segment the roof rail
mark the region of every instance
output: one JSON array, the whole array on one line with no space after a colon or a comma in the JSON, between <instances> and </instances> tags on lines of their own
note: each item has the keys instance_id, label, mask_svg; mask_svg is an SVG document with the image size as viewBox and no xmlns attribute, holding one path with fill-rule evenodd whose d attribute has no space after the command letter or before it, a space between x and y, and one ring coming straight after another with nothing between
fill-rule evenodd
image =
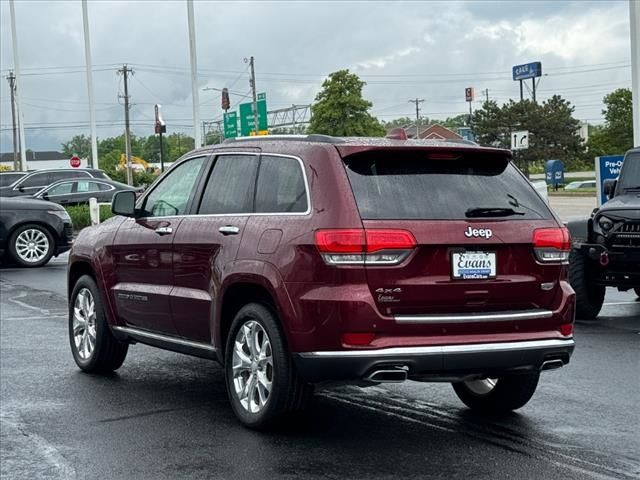
<instances>
[{"instance_id":1,"label":"roof rail","mask_svg":"<svg viewBox=\"0 0 640 480\"><path fill-rule=\"evenodd\" d=\"M316 134L304 135L291 135L282 134L278 135L247 136L225 139L224 143L232 143L242 141L302 141L320 143L327 143L334 144L345 143L344 139L327 135Z\"/></svg>"}]
</instances>

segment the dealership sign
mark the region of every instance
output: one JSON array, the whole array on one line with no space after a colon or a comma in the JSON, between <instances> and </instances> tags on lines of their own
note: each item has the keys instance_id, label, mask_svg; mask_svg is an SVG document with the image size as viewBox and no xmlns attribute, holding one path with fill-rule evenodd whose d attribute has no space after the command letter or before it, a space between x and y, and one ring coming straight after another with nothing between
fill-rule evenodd
<instances>
[{"instance_id":1,"label":"dealership sign","mask_svg":"<svg viewBox=\"0 0 640 480\"><path fill-rule=\"evenodd\" d=\"M621 155L615 155L613 156L604 156L596 157L595 161L596 173L596 184L598 205L601 205L607 202L608 198L604 192L604 181L611 179L616 179L619 175L625 157Z\"/></svg>"}]
</instances>

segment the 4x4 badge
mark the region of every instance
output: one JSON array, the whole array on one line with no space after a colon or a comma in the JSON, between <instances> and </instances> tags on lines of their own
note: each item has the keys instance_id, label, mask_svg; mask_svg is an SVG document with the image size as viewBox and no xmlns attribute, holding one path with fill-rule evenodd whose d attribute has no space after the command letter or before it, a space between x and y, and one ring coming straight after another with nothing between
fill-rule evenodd
<instances>
[{"instance_id":1,"label":"4x4 badge","mask_svg":"<svg viewBox=\"0 0 640 480\"><path fill-rule=\"evenodd\" d=\"M484 237L482 238L490 239L493 235L493 233L491 229L473 229L470 227L468 227L467 231L463 232L465 236L470 238L473 237L477 238L478 237Z\"/></svg>"}]
</instances>

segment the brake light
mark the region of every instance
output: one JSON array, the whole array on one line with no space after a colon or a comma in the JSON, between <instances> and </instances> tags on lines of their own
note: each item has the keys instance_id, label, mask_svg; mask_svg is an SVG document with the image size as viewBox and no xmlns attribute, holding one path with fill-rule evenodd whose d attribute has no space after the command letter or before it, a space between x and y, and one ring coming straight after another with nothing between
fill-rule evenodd
<instances>
[{"instance_id":1,"label":"brake light","mask_svg":"<svg viewBox=\"0 0 640 480\"><path fill-rule=\"evenodd\" d=\"M333 229L331 230L319 230L315 232L316 245L326 263L333 265L362 265L366 264L389 265L399 264L409 255L416 245L415 237L409 231L390 229Z\"/></svg>"},{"instance_id":2,"label":"brake light","mask_svg":"<svg viewBox=\"0 0 640 480\"><path fill-rule=\"evenodd\" d=\"M535 255L540 262L547 263L564 263L568 262L571 245L569 233L567 229L562 226L557 228L544 228L534 230L533 241Z\"/></svg>"}]
</instances>

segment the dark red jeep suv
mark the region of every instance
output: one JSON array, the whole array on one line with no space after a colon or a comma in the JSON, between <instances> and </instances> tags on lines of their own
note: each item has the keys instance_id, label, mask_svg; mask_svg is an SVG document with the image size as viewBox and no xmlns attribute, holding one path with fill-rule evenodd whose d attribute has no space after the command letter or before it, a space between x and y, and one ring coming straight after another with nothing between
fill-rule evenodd
<instances>
[{"instance_id":1,"label":"dark red jeep suv","mask_svg":"<svg viewBox=\"0 0 640 480\"><path fill-rule=\"evenodd\" d=\"M302 409L317 383L342 382L364 385L408 380L451 382L460 399L471 408L486 411L503 411L521 408L534 394L541 371L565 366L573 350L574 293L567 282L568 232L511 161L511 152L468 143L306 136L247 138L193 151L180 159L137 200L133 192L117 192L112 205L116 217L81 232L73 246L68 269L70 345L76 362L86 372L106 372L121 367L130 344L137 342L218 361L224 366L229 397L234 412L245 425L262 428L286 413Z\"/></svg>"}]
</instances>

